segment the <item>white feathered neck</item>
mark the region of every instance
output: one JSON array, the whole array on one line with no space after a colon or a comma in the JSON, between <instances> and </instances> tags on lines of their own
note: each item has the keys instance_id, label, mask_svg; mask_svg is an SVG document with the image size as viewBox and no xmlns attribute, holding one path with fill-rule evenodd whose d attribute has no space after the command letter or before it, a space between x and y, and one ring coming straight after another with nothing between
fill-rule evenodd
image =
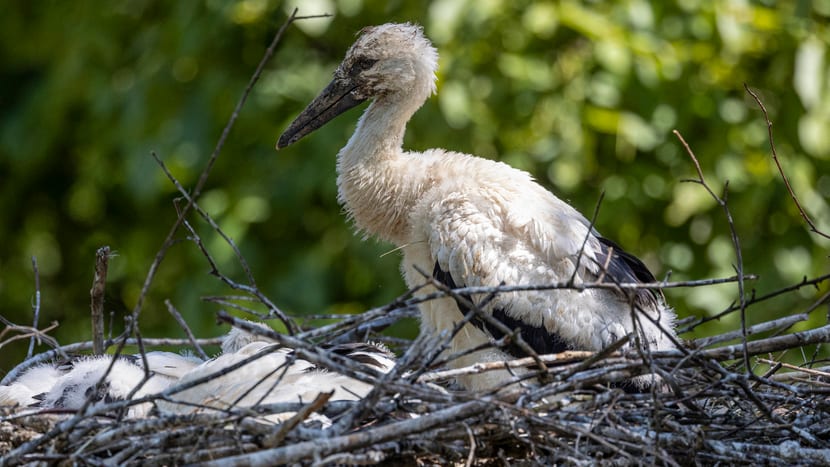
<instances>
[{"instance_id":1,"label":"white feathered neck","mask_svg":"<svg viewBox=\"0 0 830 467\"><path fill-rule=\"evenodd\" d=\"M388 24L366 29L347 53L344 63L349 63L366 56L379 61L381 65L370 78L370 90L374 99L359 120L355 132L338 155L337 162L339 200L361 231L398 244L402 243L406 235L408 214L429 181L423 167L422 155L405 152L402 147L406 124L436 88L437 52L423 35L420 27L408 24ZM394 60L382 59L395 56Z\"/></svg>"}]
</instances>

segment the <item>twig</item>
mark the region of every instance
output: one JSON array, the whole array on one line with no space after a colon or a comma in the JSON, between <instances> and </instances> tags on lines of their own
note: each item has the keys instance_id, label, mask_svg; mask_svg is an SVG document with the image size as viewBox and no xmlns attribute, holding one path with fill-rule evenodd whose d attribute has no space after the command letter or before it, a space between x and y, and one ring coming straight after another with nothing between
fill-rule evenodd
<instances>
[{"instance_id":1,"label":"twig","mask_svg":"<svg viewBox=\"0 0 830 467\"><path fill-rule=\"evenodd\" d=\"M830 274L826 274L816 278L808 280L805 276L801 282L796 284L782 288L767 294L747 300L746 306L748 306L771 299L786 293L798 290L806 286L812 286L817 288L822 283L830 280ZM740 306L732 305L725 310L715 315L701 318L695 318L682 329L678 331L678 335L688 331L702 324L713 320L717 320L730 313L739 310Z\"/></svg>"},{"instance_id":2,"label":"twig","mask_svg":"<svg viewBox=\"0 0 830 467\"><path fill-rule=\"evenodd\" d=\"M41 330L32 327L17 325L0 316L0 322L6 326L0 333L0 339L12 332L17 332L19 334L0 341L0 349L14 341L29 338L34 339L38 342L44 342L55 348L59 347L57 340L46 334L58 327L58 323L53 321L51 325Z\"/></svg>"},{"instance_id":3,"label":"twig","mask_svg":"<svg viewBox=\"0 0 830 467\"><path fill-rule=\"evenodd\" d=\"M468 456L466 460L465 467L471 467L475 461L476 443L475 435L470 427L467 423L463 423L464 426L469 436L470 448Z\"/></svg>"},{"instance_id":4,"label":"twig","mask_svg":"<svg viewBox=\"0 0 830 467\"><path fill-rule=\"evenodd\" d=\"M183 225L190 234L190 238L197 246L212 268L211 274L217 277L227 285L236 290L241 290L246 292L257 298L258 301L266 306L269 310L269 314L276 317L282 321L289 333L293 335L299 333L299 328L294 321L285 314L266 296L261 291L253 280L252 274L248 270L250 285L242 284L236 282L220 272L218 266L199 235L187 220L183 220ZM222 234L224 239L238 252L238 258L242 258L241 252L237 248L230 238ZM166 173L169 173L161 161L157 159L164 169ZM240 259L246 269L247 265L244 259ZM219 228L214 222L212 225L220 232ZM210 219L206 212L203 215Z\"/></svg>"},{"instance_id":5,"label":"twig","mask_svg":"<svg viewBox=\"0 0 830 467\"><path fill-rule=\"evenodd\" d=\"M32 328L37 330L41 305L41 297L39 273L36 256L32 256L31 259L35 284L35 302L33 306L33 321ZM29 345L26 358L30 358L33 354L36 340L36 336L32 335Z\"/></svg>"},{"instance_id":6,"label":"twig","mask_svg":"<svg viewBox=\"0 0 830 467\"><path fill-rule=\"evenodd\" d=\"M263 440L263 446L267 448L272 448L278 446L283 443L288 432L296 427L300 423L307 419L312 413L320 411L333 395L334 391L329 392L322 392L318 394L312 402L303 406L294 416L280 424L277 430L267 436Z\"/></svg>"},{"instance_id":7,"label":"twig","mask_svg":"<svg viewBox=\"0 0 830 467\"><path fill-rule=\"evenodd\" d=\"M356 449L394 439L398 439L411 434L418 433L459 420L487 413L493 408L488 397L482 400L467 402L415 419L406 420L336 437L294 444L274 449L264 450L253 453L235 456L216 461L205 462L205 466L224 467L230 465L267 466L279 464L289 464L314 455L325 456L335 453Z\"/></svg>"},{"instance_id":8,"label":"twig","mask_svg":"<svg viewBox=\"0 0 830 467\"><path fill-rule=\"evenodd\" d=\"M817 369L807 368L801 367L786 363L774 361L772 360L759 358L758 361L772 366L779 366L784 368L791 369L798 372L805 373L811 375L830 379L830 372Z\"/></svg>"},{"instance_id":9,"label":"twig","mask_svg":"<svg viewBox=\"0 0 830 467\"><path fill-rule=\"evenodd\" d=\"M735 268L737 277L739 306L742 338L742 343L746 349L747 339L746 298L744 280L744 267L741 247L733 219L727 203L728 189L728 180L724 185L724 192L723 197L716 195L705 180L699 161L692 150L679 131L673 129L673 133L677 137L691 159L694 165L698 175L698 179L692 181L701 185L722 209L727 220L728 226L736 257L736 261ZM751 373L751 368L748 355L745 351L744 356L744 366L746 374Z\"/></svg>"},{"instance_id":10,"label":"twig","mask_svg":"<svg viewBox=\"0 0 830 467\"><path fill-rule=\"evenodd\" d=\"M815 224L807 214L799 201L792 187L788 178L785 173L778 157L774 141L772 128L773 124L770 119L766 108L756 93L744 82L744 87L748 94L750 94L757 104L762 112L767 126L768 136L772 156L778 171L784 182L787 190L790 196L798 210L802 218L809 227L811 232L830 240L830 235L819 230Z\"/></svg>"},{"instance_id":11,"label":"twig","mask_svg":"<svg viewBox=\"0 0 830 467\"><path fill-rule=\"evenodd\" d=\"M209 159L190 195L188 203L182 209L167 235L149 268L132 313L132 325L136 325L145 299L159 267L166 256L167 251L175 242L175 236L193 205L193 201L198 199L207 182L210 173L243 107L266 65L273 55L277 46L280 42L287 27L297 19L295 9L282 25L274 36L237 103Z\"/></svg>"},{"instance_id":12,"label":"twig","mask_svg":"<svg viewBox=\"0 0 830 467\"><path fill-rule=\"evenodd\" d=\"M185 332L189 341L192 346L203 360L208 360L209 358L197 341L190 328L177 309L172 304L168 298L164 302L169 312Z\"/></svg>"},{"instance_id":13,"label":"twig","mask_svg":"<svg viewBox=\"0 0 830 467\"><path fill-rule=\"evenodd\" d=\"M601 205L605 195L605 191L602 191L595 205L591 219L587 228L579 250L577 256L573 270L568 282L572 284L575 283L576 276L580 268L580 263L589 240L593 236L592 232L601 207ZM601 277L596 282L602 282L604 277ZM609 253L608 257L611 258L613 253ZM602 271L603 276L607 271Z\"/></svg>"},{"instance_id":14,"label":"twig","mask_svg":"<svg viewBox=\"0 0 830 467\"><path fill-rule=\"evenodd\" d=\"M669 282L635 283L616 283L591 281L578 284L571 284L566 281L562 281L542 284L508 285L490 286L476 286L460 287L453 290L457 293L466 295L529 291L564 289L581 291L591 289L630 290L703 287L713 285L759 279L757 275L745 275L740 277L736 276L723 278ZM440 291L430 294L424 294L417 300L421 302L441 297L447 296L444 292Z\"/></svg>"},{"instance_id":15,"label":"twig","mask_svg":"<svg viewBox=\"0 0 830 467\"><path fill-rule=\"evenodd\" d=\"M698 351L693 352L693 355L703 356L717 360L727 360L740 358L742 354L749 356L795 348L807 345L830 342L830 324L813 329L790 334L752 341L736 345Z\"/></svg>"},{"instance_id":16,"label":"twig","mask_svg":"<svg viewBox=\"0 0 830 467\"><path fill-rule=\"evenodd\" d=\"M95 355L102 355L104 352L103 346L104 336L104 303L108 264L110 256L110 250L109 246L103 246L96 251L96 257L93 282L90 292L91 300L91 310L93 353Z\"/></svg>"},{"instance_id":17,"label":"twig","mask_svg":"<svg viewBox=\"0 0 830 467\"><path fill-rule=\"evenodd\" d=\"M810 316L806 313L798 314L754 325L747 329L747 335L750 336L776 329L789 327L798 322L807 320ZM693 341L695 348L703 348L740 338L742 333L739 329L734 331L726 332L713 336L699 338Z\"/></svg>"},{"instance_id":18,"label":"twig","mask_svg":"<svg viewBox=\"0 0 830 467\"><path fill-rule=\"evenodd\" d=\"M467 375L485 373L485 372L532 366L537 364L536 359L529 357L524 357L518 359L503 361L483 362L468 366L449 370L435 371L423 374L418 377L418 382L425 383L446 380L460 376ZM558 365L566 363L571 363L584 360L595 355L595 352L585 351L566 351L557 354L539 355L539 359L543 360L546 364L554 364Z\"/></svg>"}]
</instances>

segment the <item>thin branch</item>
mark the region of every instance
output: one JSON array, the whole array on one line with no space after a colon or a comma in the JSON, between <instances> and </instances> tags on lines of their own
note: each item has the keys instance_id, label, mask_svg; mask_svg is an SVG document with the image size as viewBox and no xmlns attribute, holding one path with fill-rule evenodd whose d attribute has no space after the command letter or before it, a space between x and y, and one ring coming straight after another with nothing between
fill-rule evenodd
<instances>
[{"instance_id":1,"label":"thin branch","mask_svg":"<svg viewBox=\"0 0 830 467\"><path fill-rule=\"evenodd\" d=\"M184 319L169 299L164 301L169 313L171 314L180 326L184 330L191 345L203 360L208 360L209 358L200 345Z\"/></svg>"},{"instance_id":2,"label":"thin branch","mask_svg":"<svg viewBox=\"0 0 830 467\"><path fill-rule=\"evenodd\" d=\"M722 209L727 220L728 226L736 257L736 263L735 267L736 271L738 288L738 293L742 339L743 344L745 349L747 344L747 324L746 313L747 301L745 292L744 277L744 266L741 246L732 216L727 203L728 185L728 180L724 185L724 195L721 197L715 194L706 181L699 162L694 153L679 131L672 130L683 146L693 163L698 174L698 178L695 182L703 186L710 195ZM751 373L751 367L748 354L744 351L744 365L746 374Z\"/></svg>"},{"instance_id":3,"label":"thin branch","mask_svg":"<svg viewBox=\"0 0 830 467\"><path fill-rule=\"evenodd\" d=\"M40 330L33 327L17 325L9 321L0 314L0 322L6 327L0 333L0 349L9 344L18 340L22 340L27 338L34 339L38 342L44 342L55 349L59 347L57 340L46 333L58 328L58 323L53 321L50 326ZM16 333L18 334L7 338L5 336L10 333Z\"/></svg>"},{"instance_id":4,"label":"thin branch","mask_svg":"<svg viewBox=\"0 0 830 467\"><path fill-rule=\"evenodd\" d=\"M580 263L586 247L590 238L594 235L592 232L594 228L595 222L598 217L602 202L606 193L602 191L596 203L588 228L586 229L586 233L581 244L572 273L569 279L569 283L575 283L576 276L579 270ZM601 276L597 282L602 282L603 278ZM609 253L608 257L611 258L613 253ZM602 274L604 276L605 272L604 270Z\"/></svg>"},{"instance_id":5,"label":"thin branch","mask_svg":"<svg viewBox=\"0 0 830 467\"><path fill-rule=\"evenodd\" d=\"M522 368L537 365L536 359L529 357L525 357L517 359L504 361L483 362L465 367L448 370L437 371L425 373L418 377L418 382L427 383L453 379L460 376L485 373L491 371L503 370L513 368ZM597 353L588 351L567 351L556 354L539 355L539 359L550 365L561 365L567 363L579 362L594 356Z\"/></svg>"},{"instance_id":6,"label":"thin branch","mask_svg":"<svg viewBox=\"0 0 830 467\"><path fill-rule=\"evenodd\" d=\"M90 291L93 350L93 355L102 355L104 351L103 347L104 335L104 304L108 265L110 254L110 250L109 246L103 246L96 251L96 257L92 287Z\"/></svg>"},{"instance_id":7,"label":"thin branch","mask_svg":"<svg viewBox=\"0 0 830 467\"><path fill-rule=\"evenodd\" d=\"M320 411L326 404L335 392L333 391L319 393L312 402L303 406L294 416L280 425L279 429L265 437L263 440L263 446L267 448L272 448L282 444L290 430L294 429L297 425L307 419L313 413Z\"/></svg>"},{"instance_id":8,"label":"thin branch","mask_svg":"<svg viewBox=\"0 0 830 467\"><path fill-rule=\"evenodd\" d=\"M811 232L830 240L830 236L820 230L807 214L799 201L797 196L788 178L785 173L778 157L776 148L774 143L773 132L772 128L773 124L770 119L766 108L757 94L744 82L744 87L748 94L750 94L757 104L762 112L767 126L768 138L770 144L770 148L773 160L790 196L804 221L809 227Z\"/></svg>"},{"instance_id":9,"label":"thin branch","mask_svg":"<svg viewBox=\"0 0 830 467\"><path fill-rule=\"evenodd\" d=\"M830 280L830 274L826 274L809 280L805 276L799 283L779 289L759 297L753 297L746 301L746 306L748 306L765 301L790 292L798 290L806 286L812 286L816 288L822 283ZM717 320L730 313L739 310L740 306L732 305L725 310L712 316L693 319L685 325L685 328L678 331L678 335L688 331L702 324L710 321ZM747 280L750 277L746 276Z\"/></svg>"},{"instance_id":10,"label":"thin branch","mask_svg":"<svg viewBox=\"0 0 830 467\"><path fill-rule=\"evenodd\" d=\"M779 333L799 322L805 321L809 319L811 313L819 309L820 306L830 301L830 290L820 297L803 312L798 314L785 317L762 323L757 324L747 329L747 335L751 335L775 330ZM695 347L703 347L710 346L716 343L725 342L740 337L740 331L724 332L716 336L699 339L695 341Z\"/></svg>"},{"instance_id":11,"label":"thin branch","mask_svg":"<svg viewBox=\"0 0 830 467\"><path fill-rule=\"evenodd\" d=\"M817 369L805 368L782 362L773 361L773 360L759 358L758 361L772 366L776 366L794 370L794 371L803 373L828 379L830 379L830 372Z\"/></svg>"},{"instance_id":12,"label":"thin branch","mask_svg":"<svg viewBox=\"0 0 830 467\"><path fill-rule=\"evenodd\" d=\"M758 279L757 275L745 275L741 277L735 276L724 278L668 282L637 283L587 282L574 284L564 281L541 284L482 286L470 286L453 289L456 293L464 295L483 294L494 294L510 292L550 290L562 289L579 291L593 289L628 290L702 287L719 284ZM417 304L443 297L448 296L443 290L425 294L408 301L407 304Z\"/></svg>"},{"instance_id":13,"label":"thin branch","mask_svg":"<svg viewBox=\"0 0 830 467\"><path fill-rule=\"evenodd\" d=\"M183 224L190 234L189 239L195 243L204 257L207 259L212 269L211 274L218 278L227 285L236 290L242 290L252 295L269 309L269 314L276 317L281 320L290 334L293 335L299 333L299 328L293 320L284 313L266 296L260 290L253 281L251 284L241 284L231 279L219 271L218 266L199 235L187 220L183 220ZM231 245L235 246L229 238L224 237ZM242 257L241 253L238 253L240 258Z\"/></svg>"},{"instance_id":14,"label":"thin branch","mask_svg":"<svg viewBox=\"0 0 830 467\"><path fill-rule=\"evenodd\" d=\"M35 286L35 300L33 306L33 321L32 328L37 330L41 305L41 296L39 272L36 257L32 255L31 259L34 276ZM36 340L36 336L33 334L30 340L26 358L30 358L33 354Z\"/></svg>"},{"instance_id":15,"label":"thin branch","mask_svg":"<svg viewBox=\"0 0 830 467\"><path fill-rule=\"evenodd\" d=\"M209 157L208 161L190 195L188 203L184 206L175 221L151 264L132 312L132 326L137 325L138 318L151 285L162 262L166 256L167 251L175 242L175 237L178 231L193 205L193 201L198 199L207 182L210 173L235 123L255 84L259 79L266 65L273 55L284 34L287 27L297 20L296 14L298 10L294 9L292 13L277 31L245 88L220 136L215 148Z\"/></svg>"}]
</instances>

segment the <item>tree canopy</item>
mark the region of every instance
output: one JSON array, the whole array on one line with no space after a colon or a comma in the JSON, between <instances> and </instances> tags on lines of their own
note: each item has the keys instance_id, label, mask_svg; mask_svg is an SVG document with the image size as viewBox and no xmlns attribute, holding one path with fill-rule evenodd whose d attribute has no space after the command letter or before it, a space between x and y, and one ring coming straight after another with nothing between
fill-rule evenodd
<instances>
[{"instance_id":1,"label":"tree canopy","mask_svg":"<svg viewBox=\"0 0 830 467\"><path fill-rule=\"evenodd\" d=\"M696 168L671 130L678 129L697 155L707 183L720 195L728 181L728 205L743 254L743 272L760 276L746 286L759 296L828 272L828 240L809 231L772 160L765 119L743 84L757 91L769 112L780 161L806 213L824 233L830 232L830 76L828 70L830 1L698 1L434 1L317 0L297 3L300 15L331 13L331 17L301 20L289 28L231 132L199 202L240 248L263 292L286 312L297 315L358 312L387 303L405 291L391 245L356 237L336 201L334 156L352 132L360 110L352 110L294 146L276 153L273 145L284 128L325 85L357 32L365 26L395 21L421 23L441 55L437 94L416 114L407 131L406 147L416 150L439 147L500 160L533 173L538 181L590 217L604 192L596 221L598 230L644 260L659 279L684 280L733 276L737 260L725 214L700 185L683 181L697 178ZM0 316L19 324L30 324L36 288L32 257L38 266L41 323L61 322L52 334L62 343L89 339L89 292L96 248L108 244L117 254L110 262L106 307L117 331L136 302L151 263L176 217L176 190L150 155L154 151L184 186L192 188L268 43L295 4L264 0L180 2L126 0L115 2L11 2L0 16L2 63L0 109ZM182 229L160 268L142 309L141 326L145 336L183 336L163 303L168 298L201 336L221 334L213 316L219 307L200 298L232 292L210 273L204 257ZM666 290L680 316L714 316L738 299L736 284ZM801 311L829 288L823 283L752 307L751 322ZM224 274L242 278L241 268L227 244L196 216L190 217ZM7 372L27 350L23 343L10 343L0 354L0 369ZM738 315L731 314L711 326L736 328ZM393 331L412 337L414 326Z\"/></svg>"}]
</instances>

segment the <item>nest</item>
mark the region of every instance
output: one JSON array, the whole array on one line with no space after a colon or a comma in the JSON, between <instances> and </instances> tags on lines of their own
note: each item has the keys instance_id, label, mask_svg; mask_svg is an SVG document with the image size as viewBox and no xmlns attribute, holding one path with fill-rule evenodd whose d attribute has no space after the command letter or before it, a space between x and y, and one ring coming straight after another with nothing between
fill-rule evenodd
<instances>
[{"instance_id":1,"label":"nest","mask_svg":"<svg viewBox=\"0 0 830 467\"><path fill-rule=\"evenodd\" d=\"M412 313L414 304L426 298L412 298L292 336L252 327L251 331L295 349L300 357L357 379L374 381L376 387L360 401L329 401L326 392L309 402L237 408L192 415L157 414L133 420L122 416L128 405L169 399L171 391L131 401L116 401L72 413L43 412L23 415L7 407L0 418L0 451L5 465L35 462L92 464L159 465L216 462L224 465L331 464L369 465L378 463L495 465L510 464L762 464L830 464L830 405L827 401L830 374L821 369L801 368L755 356L795 350L830 340L830 326L784 334L774 333L808 317L806 313L747 327L746 335L773 331L774 335L752 341L726 344L734 332L687 343L687 349L644 355L608 350L598 353L572 351L443 371L441 337L422 337L411 342L389 339L401 356L398 364L388 375L373 374L313 343L324 334L330 340L353 340L356 335L373 336L373 331ZM472 393L451 386L453 376L520 367L534 369L500 392ZM659 374L663 383L641 392L625 390L624 380L645 373ZM240 327L250 326L244 321L220 312L220 319ZM332 422L328 427L309 418L312 413L325 414ZM281 423L265 420L265 416L289 413ZM147 339L145 344L168 343ZM72 348L92 347L89 342Z\"/></svg>"}]
</instances>

